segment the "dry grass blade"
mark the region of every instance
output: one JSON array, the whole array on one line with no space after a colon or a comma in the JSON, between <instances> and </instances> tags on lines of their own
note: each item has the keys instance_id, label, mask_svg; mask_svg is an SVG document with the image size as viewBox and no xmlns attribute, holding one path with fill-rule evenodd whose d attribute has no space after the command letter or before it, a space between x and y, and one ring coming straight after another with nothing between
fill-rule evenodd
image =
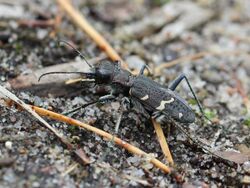
<instances>
[{"instance_id":1,"label":"dry grass blade","mask_svg":"<svg viewBox=\"0 0 250 188\"><path fill-rule=\"evenodd\" d=\"M167 159L167 160L169 163L169 164L173 165L174 163L173 159L168 146L167 142L160 124L156 122L156 121L152 119L153 124L158 138L159 140L160 145L163 152L163 153Z\"/></svg>"},{"instance_id":2,"label":"dry grass blade","mask_svg":"<svg viewBox=\"0 0 250 188\"><path fill-rule=\"evenodd\" d=\"M58 4L64 9L75 23L77 25L92 38L99 47L114 61L118 60L122 62L122 66L127 69L127 65L123 62L121 58L118 54L104 38L95 30L81 14L80 12L75 9L74 8L70 2L71 1L65 0L57 0Z\"/></svg>"},{"instance_id":3,"label":"dry grass blade","mask_svg":"<svg viewBox=\"0 0 250 188\"><path fill-rule=\"evenodd\" d=\"M69 166L67 170L61 174L62 177L66 176L68 174L73 171L73 170L77 168L78 164L79 163L73 163L73 164Z\"/></svg>"},{"instance_id":4,"label":"dry grass blade","mask_svg":"<svg viewBox=\"0 0 250 188\"><path fill-rule=\"evenodd\" d=\"M34 111L32 109L29 105L26 104L15 95L6 89L4 87L0 86L0 98L7 99L9 99L19 105L33 116L41 123L57 136L68 148L68 149L72 151L81 159L84 164L86 164L90 163L88 158L83 154L84 152L83 153L82 149L80 153L79 150L74 151L74 146L62 135L54 128L49 124L41 117Z\"/></svg>"},{"instance_id":5,"label":"dry grass blade","mask_svg":"<svg viewBox=\"0 0 250 188\"><path fill-rule=\"evenodd\" d=\"M168 68L176 65L183 62L187 61L196 60L204 57L207 53L208 52L201 52L199 53L190 55L182 57L179 58L167 63L163 63L156 67L154 71L155 74L157 75L161 74L161 72L164 68Z\"/></svg>"},{"instance_id":6,"label":"dry grass blade","mask_svg":"<svg viewBox=\"0 0 250 188\"><path fill-rule=\"evenodd\" d=\"M34 111L40 115L45 116L46 116L52 119L70 124L76 126L86 129L95 133L109 140L113 139L116 144L124 148L130 152L135 154L143 156L148 155L148 154L136 147L124 141L117 137L112 137L114 136L104 131L79 121L65 116L48 110L34 106L31 106L31 107ZM157 167L159 168L166 173L170 173L171 171L171 169L158 160L154 158L151 158L150 161L153 164Z\"/></svg>"},{"instance_id":7,"label":"dry grass blade","mask_svg":"<svg viewBox=\"0 0 250 188\"><path fill-rule=\"evenodd\" d=\"M249 52L245 51L242 51L236 50L234 51L229 51L211 52L207 51L201 52L195 54L184 56L167 63L163 63L156 67L154 71L155 74L157 75L161 74L161 71L166 68L168 68L176 65L182 63L189 61L194 61L202 58L208 55L230 55L247 54L248 56Z\"/></svg>"},{"instance_id":8,"label":"dry grass blade","mask_svg":"<svg viewBox=\"0 0 250 188\"><path fill-rule=\"evenodd\" d=\"M41 28L50 27L54 27L55 23L55 20L54 19L51 19L47 20L21 20L18 22L19 26L34 27L43 27Z\"/></svg>"},{"instance_id":9,"label":"dry grass blade","mask_svg":"<svg viewBox=\"0 0 250 188\"><path fill-rule=\"evenodd\" d=\"M6 89L4 87L0 86L0 96L1 98L10 99L19 105L24 109L28 111L31 114L50 130L58 137L64 140L63 136L58 132L42 118L35 112L31 109L29 105L26 104L15 95L14 94L10 92Z\"/></svg>"},{"instance_id":10,"label":"dry grass blade","mask_svg":"<svg viewBox=\"0 0 250 188\"><path fill-rule=\"evenodd\" d=\"M141 179L134 176L126 175L126 174L121 177L123 177L131 181L137 182L137 183L142 185L146 187L146 186L149 187L153 187L153 185L151 184L146 180Z\"/></svg>"}]
</instances>

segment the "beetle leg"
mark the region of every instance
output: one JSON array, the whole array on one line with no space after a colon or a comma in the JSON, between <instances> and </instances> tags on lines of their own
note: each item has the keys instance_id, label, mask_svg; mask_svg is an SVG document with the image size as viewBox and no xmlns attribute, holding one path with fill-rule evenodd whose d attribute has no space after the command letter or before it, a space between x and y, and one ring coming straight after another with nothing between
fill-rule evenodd
<instances>
[{"instance_id":1,"label":"beetle leg","mask_svg":"<svg viewBox=\"0 0 250 188\"><path fill-rule=\"evenodd\" d=\"M183 74L180 74L171 84L170 82L169 89L173 91L176 89L176 88L180 83L183 79L185 80L194 98L198 105L199 109L203 116L204 117L210 121L209 118L206 117L203 109L202 106L197 97L188 79L185 75L186 74L181 73Z\"/></svg>"},{"instance_id":2,"label":"beetle leg","mask_svg":"<svg viewBox=\"0 0 250 188\"><path fill-rule=\"evenodd\" d=\"M119 69L121 69L122 65L120 60L116 60L115 62Z\"/></svg>"},{"instance_id":3,"label":"beetle leg","mask_svg":"<svg viewBox=\"0 0 250 188\"><path fill-rule=\"evenodd\" d=\"M124 112L127 111L130 105L130 102L128 98L127 97L123 97L121 100L120 113L120 114L116 123L115 130L115 135L116 133L117 135L119 128L122 118Z\"/></svg>"},{"instance_id":4,"label":"beetle leg","mask_svg":"<svg viewBox=\"0 0 250 188\"><path fill-rule=\"evenodd\" d=\"M142 114L145 118L149 119L150 117L149 113L148 113L141 103L136 99L132 97L131 98L131 102L133 106L132 109L137 113Z\"/></svg>"},{"instance_id":5,"label":"beetle leg","mask_svg":"<svg viewBox=\"0 0 250 188\"><path fill-rule=\"evenodd\" d=\"M112 146L114 146L114 141L115 135L119 134L118 133L119 127L121 123L122 117L124 113L128 108L128 106L130 103L129 99L127 97L123 97L121 100L121 104L119 108L120 113L117 120L115 127L115 131L110 141L108 141L108 145L109 144ZM107 155L107 154L111 152L110 149L111 148L107 148L105 152L103 154L100 160L103 161Z\"/></svg>"},{"instance_id":6,"label":"beetle leg","mask_svg":"<svg viewBox=\"0 0 250 188\"><path fill-rule=\"evenodd\" d=\"M151 72L148 66L149 65L144 64L140 70L139 75L143 75L144 73L144 71L146 68L151 75Z\"/></svg>"},{"instance_id":7,"label":"beetle leg","mask_svg":"<svg viewBox=\"0 0 250 188\"><path fill-rule=\"evenodd\" d=\"M106 103L107 102L115 99L116 97L112 94L107 94L109 95L105 95L99 98L98 102L102 103Z\"/></svg>"},{"instance_id":8,"label":"beetle leg","mask_svg":"<svg viewBox=\"0 0 250 188\"><path fill-rule=\"evenodd\" d=\"M156 111L154 112L153 112L152 116L156 121L157 122L161 124L164 124L170 121L169 117L168 119L169 116L165 114L161 114L163 113L160 111Z\"/></svg>"},{"instance_id":9,"label":"beetle leg","mask_svg":"<svg viewBox=\"0 0 250 188\"><path fill-rule=\"evenodd\" d=\"M99 101L92 101L90 102L75 108L69 111L64 112L61 114L65 115L68 115L75 112L80 110L81 109L93 104L97 103Z\"/></svg>"},{"instance_id":10,"label":"beetle leg","mask_svg":"<svg viewBox=\"0 0 250 188\"><path fill-rule=\"evenodd\" d=\"M100 102L98 103L102 103L102 104L107 102L111 100L114 100L116 97L114 95L110 94L103 96L98 99L99 100L93 101L90 102L75 108L69 111L62 113L63 115L67 115L80 110L81 109L86 108L87 106Z\"/></svg>"}]
</instances>

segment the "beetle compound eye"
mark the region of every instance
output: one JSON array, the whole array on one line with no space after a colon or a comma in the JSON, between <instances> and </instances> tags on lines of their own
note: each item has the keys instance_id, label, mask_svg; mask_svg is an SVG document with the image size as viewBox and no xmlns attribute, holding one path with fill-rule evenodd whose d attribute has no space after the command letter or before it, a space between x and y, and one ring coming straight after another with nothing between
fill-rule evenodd
<instances>
[{"instance_id":1,"label":"beetle compound eye","mask_svg":"<svg viewBox=\"0 0 250 188\"><path fill-rule=\"evenodd\" d=\"M98 69L100 68L96 69L96 81L99 83L108 83L112 81L112 72L110 70L106 69Z\"/></svg>"},{"instance_id":2,"label":"beetle compound eye","mask_svg":"<svg viewBox=\"0 0 250 188\"><path fill-rule=\"evenodd\" d=\"M97 83L108 83L112 81L114 72L114 65L112 63L108 62L104 62L100 63L98 67L96 67L95 71L96 75L96 79Z\"/></svg>"}]
</instances>

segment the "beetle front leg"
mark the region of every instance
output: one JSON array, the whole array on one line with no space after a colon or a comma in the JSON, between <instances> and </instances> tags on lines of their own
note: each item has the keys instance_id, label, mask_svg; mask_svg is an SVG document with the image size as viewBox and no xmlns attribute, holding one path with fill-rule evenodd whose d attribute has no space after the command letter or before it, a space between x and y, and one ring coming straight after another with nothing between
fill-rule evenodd
<instances>
[{"instance_id":1,"label":"beetle front leg","mask_svg":"<svg viewBox=\"0 0 250 188\"><path fill-rule=\"evenodd\" d=\"M145 70L146 68L150 74L151 72L148 66L149 65L144 64L140 70L139 75L143 75Z\"/></svg>"},{"instance_id":2,"label":"beetle front leg","mask_svg":"<svg viewBox=\"0 0 250 188\"><path fill-rule=\"evenodd\" d=\"M136 113L141 114L146 118L149 119L150 117L149 113L148 113L141 103L136 99L132 97L131 96L131 100L132 106L133 104L132 111L133 109Z\"/></svg>"},{"instance_id":3,"label":"beetle front leg","mask_svg":"<svg viewBox=\"0 0 250 188\"><path fill-rule=\"evenodd\" d=\"M116 97L111 93L112 94L105 95L99 98L100 99L96 102L105 103L109 101L114 100Z\"/></svg>"}]
</instances>

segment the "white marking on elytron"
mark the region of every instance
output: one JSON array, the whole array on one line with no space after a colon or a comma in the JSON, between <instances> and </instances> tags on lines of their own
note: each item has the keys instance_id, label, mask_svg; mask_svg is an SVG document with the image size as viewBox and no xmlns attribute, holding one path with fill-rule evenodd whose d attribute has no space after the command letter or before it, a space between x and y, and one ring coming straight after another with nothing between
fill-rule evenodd
<instances>
[{"instance_id":1,"label":"white marking on elytron","mask_svg":"<svg viewBox=\"0 0 250 188\"><path fill-rule=\"evenodd\" d=\"M183 116L183 114L181 113L179 113L179 118L180 120Z\"/></svg>"},{"instance_id":2,"label":"white marking on elytron","mask_svg":"<svg viewBox=\"0 0 250 188\"><path fill-rule=\"evenodd\" d=\"M145 97L140 98L142 101L143 99L143 101L148 99L150 97L147 95L143 96Z\"/></svg>"},{"instance_id":3,"label":"white marking on elytron","mask_svg":"<svg viewBox=\"0 0 250 188\"><path fill-rule=\"evenodd\" d=\"M165 108L165 104L168 104L173 102L174 100L174 98L169 99L171 100L161 101L160 106L159 106L155 109L160 110L164 110Z\"/></svg>"}]
</instances>

